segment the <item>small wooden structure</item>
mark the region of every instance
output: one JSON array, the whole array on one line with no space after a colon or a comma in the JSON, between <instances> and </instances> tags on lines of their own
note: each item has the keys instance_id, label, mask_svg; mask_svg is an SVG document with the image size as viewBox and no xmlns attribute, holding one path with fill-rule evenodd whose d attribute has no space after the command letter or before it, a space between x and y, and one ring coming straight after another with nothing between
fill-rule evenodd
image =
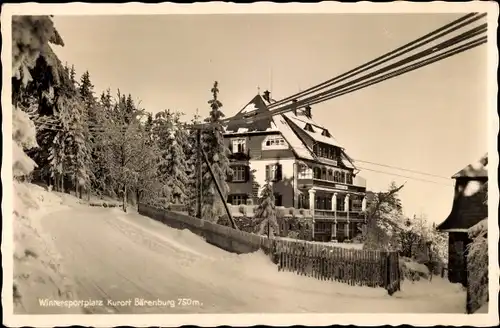
<instances>
[{"instance_id":1,"label":"small wooden structure","mask_svg":"<svg viewBox=\"0 0 500 328\"><path fill-rule=\"evenodd\" d=\"M449 281L453 283L460 283L464 286L467 286L467 272L466 253L467 247L470 242L467 230L488 216L488 207L486 201L488 176L487 171L488 158L486 153L477 163L469 165L451 177L456 180L454 200L450 215L436 228L444 232L448 232L449 239L448 276Z\"/></svg>"}]
</instances>

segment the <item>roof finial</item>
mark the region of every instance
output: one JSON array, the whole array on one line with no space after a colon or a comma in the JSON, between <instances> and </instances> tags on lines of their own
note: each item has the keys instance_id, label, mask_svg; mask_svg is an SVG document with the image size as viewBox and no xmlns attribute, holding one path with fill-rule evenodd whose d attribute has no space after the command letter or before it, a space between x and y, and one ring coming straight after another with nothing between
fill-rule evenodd
<instances>
[{"instance_id":1,"label":"roof finial","mask_svg":"<svg viewBox=\"0 0 500 328\"><path fill-rule=\"evenodd\" d=\"M258 95L260 95L260 86L257 86L258 91Z\"/></svg>"}]
</instances>

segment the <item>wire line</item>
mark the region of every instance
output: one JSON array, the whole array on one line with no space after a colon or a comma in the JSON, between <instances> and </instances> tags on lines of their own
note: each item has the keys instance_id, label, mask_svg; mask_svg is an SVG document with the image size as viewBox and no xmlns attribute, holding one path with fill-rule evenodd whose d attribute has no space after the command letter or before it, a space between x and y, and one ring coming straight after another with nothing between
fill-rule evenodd
<instances>
[{"instance_id":1,"label":"wire line","mask_svg":"<svg viewBox=\"0 0 500 328\"><path fill-rule=\"evenodd\" d=\"M421 37L379 57L355 68L332 79L326 81L316 86L307 89L294 95L282 99L270 105L269 108L272 108L283 103L311 93L322 87L331 85L335 82L340 81L359 73L358 71L365 71L380 64L380 61L384 62L388 61L417 48L425 44L435 40L460 28L470 24L479 19L486 16L486 14L477 15L477 13L470 13L452 22ZM464 22L456 26L450 30L446 31L445 30L461 22ZM424 40L435 34L438 34L436 36L424 42ZM399 54L398 53L406 48L410 48ZM462 21L470 18L473 18L465 22Z\"/></svg>"}]
</instances>

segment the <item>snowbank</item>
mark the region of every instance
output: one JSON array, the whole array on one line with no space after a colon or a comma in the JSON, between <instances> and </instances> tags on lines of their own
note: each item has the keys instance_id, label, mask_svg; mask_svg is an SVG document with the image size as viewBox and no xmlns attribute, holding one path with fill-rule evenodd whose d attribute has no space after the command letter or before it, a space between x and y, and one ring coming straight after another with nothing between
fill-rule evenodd
<instances>
[{"instance_id":1,"label":"snowbank","mask_svg":"<svg viewBox=\"0 0 500 328\"><path fill-rule=\"evenodd\" d=\"M423 279L429 279L430 272L428 268L423 264L419 263L412 259L404 257L400 257L400 261L399 262L403 280L418 281L422 278Z\"/></svg>"},{"instance_id":2,"label":"snowbank","mask_svg":"<svg viewBox=\"0 0 500 328\"><path fill-rule=\"evenodd\" d=\"M54 193L49 192L41 187L31 184L14 182L13 188L14 194L13 228L14 238L14 275L13 279L14 289L14 314L43 314L44 309L51 313L58 311L62 313L83 313L79 308L51 307L40 307L38 303L42 300L72 300L75 293L72 281L65 275L60 265L60 258L56 252L50 237L44 234L41 228L39 220L42 216L65 208L63 199Z\"/></svg>"}]
</instances>

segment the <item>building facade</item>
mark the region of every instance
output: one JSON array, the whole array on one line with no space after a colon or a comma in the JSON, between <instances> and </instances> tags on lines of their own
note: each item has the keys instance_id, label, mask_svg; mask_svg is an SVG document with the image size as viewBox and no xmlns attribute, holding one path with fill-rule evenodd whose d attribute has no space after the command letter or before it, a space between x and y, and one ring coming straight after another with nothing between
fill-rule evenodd
<instances>
[{"instance_id":1,"label":"building facade","mask_svg":"<svg viewBox=\"0 0 500 328\"><path fill-rule=\"evenodd\" d=\"M277 206L309 209L313 212L314 239L319 241L342 240L351 238L360 231L360 226L366 222L361 213L366 208L366 181L357 175L358 171L344 149L335 139L327 129L313 121L310 108L303 109L267 117L259 121L251 122L251 117L269 112L267 107L272 101L269 93L265 92L263 96L257 94L233 119L248 118L250 123L240 124L229 122L225 129L225 142L230 151L230 158L233 175L227 179L230 189L228 202L234 205L245 204L257 204L261 188L267 180L272 181Z\"/></svg>"},{"instance_id":2,"label":"building facade","mask_svg":"<svg viewBox=\"0 0 500 328\"><path fill-rule=\"evenodd\" d=\"M488 217L488 207L486 201L488 176L487 169L488 158L486 154L479 162L469 165L457 173L452 177L455 181L455 188L453 204L450 215L436 228L439 230L448 233L448 278L450 282L467 285L467 267L466 254L467 247L471 241L468 234L469 229L484 219Z\"/></svg>"}]
</instances>

